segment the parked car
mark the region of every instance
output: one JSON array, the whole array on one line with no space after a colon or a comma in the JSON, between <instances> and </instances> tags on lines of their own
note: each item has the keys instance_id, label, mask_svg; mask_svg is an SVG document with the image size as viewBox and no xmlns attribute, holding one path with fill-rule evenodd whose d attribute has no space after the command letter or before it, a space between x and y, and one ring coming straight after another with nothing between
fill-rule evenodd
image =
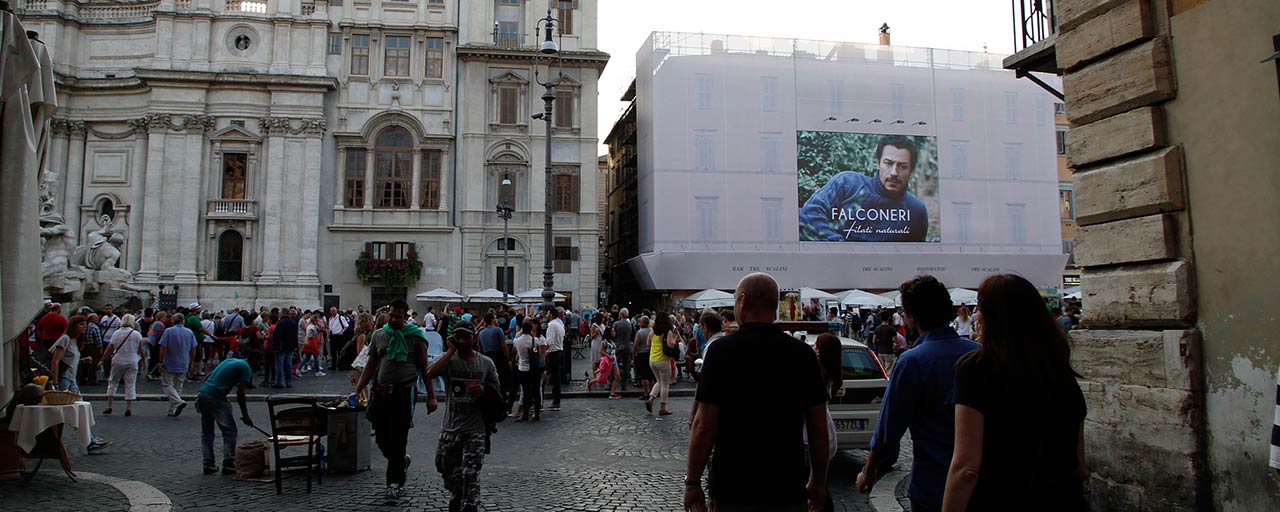
<instances>
[{"instance_id":1,"label":"parked car","mask_svg":"<svg viewBox=\"0 0 1280 512\"><path fill-rule=\"evenodd\" d=\"M888 376L878 358L870 347L853 339L841 336L843 377L843 386L838 396L828 404L836 430L839 449L868 449L878 420L880 407L888 382ZM792 335L812 346L818 335L806 332L792 332ZM703 361L699 358L695 362L695 375L700 374Z\"/></svg>"}]
</instances>

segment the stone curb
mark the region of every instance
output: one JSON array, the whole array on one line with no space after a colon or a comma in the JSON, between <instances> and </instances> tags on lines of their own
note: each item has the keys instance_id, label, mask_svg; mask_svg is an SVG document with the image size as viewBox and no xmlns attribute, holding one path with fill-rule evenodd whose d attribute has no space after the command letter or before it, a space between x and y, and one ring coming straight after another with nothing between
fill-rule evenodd
<instances>
[{"instance_id":1,"label":"stone curb","mask_svg":"<svg viewBox=\"0 0 1280 512\"><path fill-rule=\"evenodd\" d=\"M347 394L315 393L287 393L269 394L255 393L245 395L248 402L265 402L269 396L303 396L321 398L344 398ZM584 391L575 391L573 392L562 392L561 399L571 399L588 398L603 399L608 397L608 392L596 392L588 393ZM139 394L134 401L166 401L168 396L161 394ZM677 397L692 397L695 393L695 389L671 389L668 396ZM106 401L107 395L103 393L96 394L83 394L82 399L88 401L95 401L102 402ZM639 391L629 391L618 392L622 397L634 399L640 396ZM183 400L192 401L196 399L194 394L183 395ZM426 396L418 396L418 402L426 402ZM548 390L544 394L544 400L549 400L550 394ZM124 401L121 396L117 396L115 401ZM228 399L234 400L234 396L229 394Z\"/></svg>"},{"instance_id":2,"label":"stone curb","mask_svg":"<svg viewBox=\"0 0 1280 512\"><path fill-rule=\"evenodd\" d=\"M899 502L896 494L898 485L908 476L908 472L896 468L884 475L873 488L869 497L869 504L872 510L879 512L902 512L904 509Z\"/></svg>"}]
</instances>

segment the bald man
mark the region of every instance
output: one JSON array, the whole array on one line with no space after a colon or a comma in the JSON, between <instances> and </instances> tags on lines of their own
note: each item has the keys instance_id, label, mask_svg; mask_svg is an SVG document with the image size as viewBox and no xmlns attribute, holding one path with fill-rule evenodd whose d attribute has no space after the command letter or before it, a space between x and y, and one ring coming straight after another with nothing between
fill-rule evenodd
<instances>
[{"instance_id":1,"label":"bald man","mask_svg":"<svg viewBox=\"0 0 1280 512\"><path fill-rule=\"evenodd\" d=\"M700 478L714 449L716 462L708 477L711 510L718 512L759 511L804 511L811 502L821 509L826 499L828 441L826 404L828 397L815 352L804 343L786 334L774 322L778 304L778 284L769 274L755 273L742 278L735 292L735 313L740 323L739 330L708 348L697 392L689 446L684 503L686 510L702 511L708 509ZM752 393L742 393L741 382L762 379L777 382ZM803 432L808 432L810 457L806 457Z\"/></svg>"}]
</instances>

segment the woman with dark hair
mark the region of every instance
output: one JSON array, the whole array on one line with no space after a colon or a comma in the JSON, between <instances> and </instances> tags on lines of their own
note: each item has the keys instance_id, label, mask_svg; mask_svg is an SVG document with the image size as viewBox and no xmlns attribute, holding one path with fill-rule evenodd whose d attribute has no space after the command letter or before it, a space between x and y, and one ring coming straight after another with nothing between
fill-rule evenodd
<instances>
[{"instance_id":1,"label":"woman with dark hair","mask_svg":"<svg viewBox=\"0 0 1280 512\"><path fill-rule=\"evenodd\" d=\"M518 411L520 416L517 422L529 422L531 412L533 421L539 421L541 409L541 395L540 386L545 368L545 359L547 344L544 338L538 335L538 326L535 319L526 319L521 325L519 334L513 342L513 350L516 354L518 380L521 390L521 399ZM531 356L535 351L541 357L535 358Z\"/></svg>"},{"instance_id":2,"label":"woman with dark hair","mask_svg":"<svg viewBox=\"0 0 1280 512\"><path fill-rule=\"evenodd\" d=\"M820 334L813 345L822 372L823 380L827 385L829 396L829 403L836 402L843 385L842 346L839 337L831 333ZM828 431L828 460L833 459L838 451L837 431L828 407L826 416ZM828 512L834 510L834 505L830 492L826 492L827 497L823 510ZM807 429L804 433L807 445ZM810 453L806 448L805 453Z\"/></svg>"},{"instance_id":3,"label":"woman with dark hair","mask_svg":"<svg viewBox=\"0 0 1280 512\"><path fill-rule=\"evenodd\" d=\"M984 279L977 296L982 312L982 346L957 361L955 377L955 449L947 478L943 511L984 510L1031 510L1074 511L1087 510L1082 480L1089 475L1083 452L1083 422L1088 411L1070 360L1069 342L1044 306L1037 289L1027 280L1014 274L998 274Z\"/></svg>"},{"instance_id":4,"label":"woman with dark hair","mask_svg":"<svg viewBox=\"0 0 1280 512\"><path fill-rule=\"evenodd\" d=\"M656 381L646 401L646 409L652 414L653 402L657 398L660 404L658 415L663 416L672 414L667 408L668 397L673 375L672 358L664 353L664 346L670 348L678 346L680 335L675 326L673 316L659 311L655 316L652 333L647 341L650 347L649 358L649 365L654 375Z\"/></svg>"},{"instance_id":5,"label":"woman with dark hair","mask_svg":"<svg viewBox=\"0 0 1280 512\"><path fill-rule=\"evenodd\" d=\"M73 315L68 320L66 331L51 347L52 354L50 370L56 384L56 389L80 394L77 382L77 375L79 364L88 358L82 357L81 352L83 344L83 337L87 327L87 317L83 315Z\"/></svg>"}]
</instances>

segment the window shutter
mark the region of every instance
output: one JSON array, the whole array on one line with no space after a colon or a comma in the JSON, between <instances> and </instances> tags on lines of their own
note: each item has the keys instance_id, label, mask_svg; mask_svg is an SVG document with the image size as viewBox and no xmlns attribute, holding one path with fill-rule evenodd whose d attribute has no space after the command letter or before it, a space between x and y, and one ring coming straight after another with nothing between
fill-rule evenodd
<instances>
[{"instance_id":1,"label":"window shutter","mask_svg":"<svg viewBox=\"0 0 1280 512\"><path fill-rule=\"evenodd\" d=\"M580 257L580 247L571 247L571 261L579 261Z\"/></svg>"}]
</instances>

